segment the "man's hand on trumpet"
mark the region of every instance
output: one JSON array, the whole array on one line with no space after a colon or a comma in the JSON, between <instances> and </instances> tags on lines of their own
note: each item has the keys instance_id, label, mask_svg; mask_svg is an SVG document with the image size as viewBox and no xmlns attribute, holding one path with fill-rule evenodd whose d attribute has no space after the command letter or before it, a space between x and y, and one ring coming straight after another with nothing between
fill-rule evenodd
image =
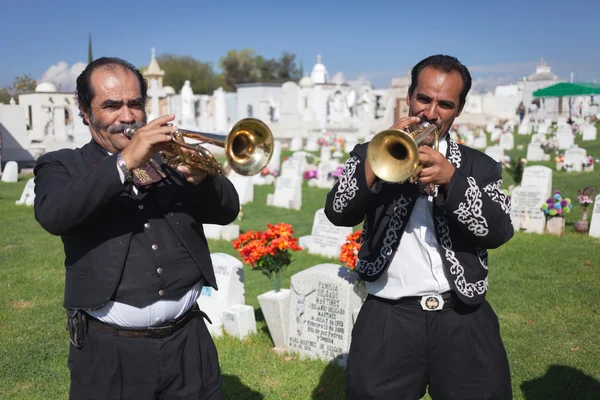
<instances>
[{"instance_id":1,"label":"man's hand on trumpet","mask_svg":"<svg viewBox=\"0 0 600 400\"><path fill-rule=\"evenodd\" d=\"M417 177L418 181L423 184L435 184L443 186L447 185L454 174L455 168L445 157L443 154L429 146L424 145L419 147L420 160L424 165L423 169L420 172Z\"/></svg>"},{"instance_id":2,"label":"man's hand on trumpet","mask_svg":"<svg viewBox=\"0 0 600 400\"><path fill-rule=\"evenodd\" d=\"M172 139L172 134L178 130L177 126L167 125L175 119L175 115L172 114L160 117L152 121L136 131L128 144L121 152L121 156L128 169L138 168L151 158L157 152L169 149L169 143Z\"/></svg>"},{"instance_id":3,"label":"man's hand on trumpet","mask_svg":"<svg viewBox=\"0 0 600 400\"><path fill-rule=\"evenodd\" d=\"M183 174L187 181L191 183L199 183L203 181L207 176L207 172L199 169L184 165L177 166L177 171ZM193 150L182 147L180 150L183 152L190 154L190 156L194 154Z\"/></svg>"}]
</instances>

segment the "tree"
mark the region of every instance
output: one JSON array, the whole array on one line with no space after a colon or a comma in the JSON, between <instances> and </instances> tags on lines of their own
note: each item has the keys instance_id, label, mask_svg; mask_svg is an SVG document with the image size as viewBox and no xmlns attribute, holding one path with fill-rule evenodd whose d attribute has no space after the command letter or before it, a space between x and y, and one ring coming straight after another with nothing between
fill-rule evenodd
<instances>
[{"instance_id":1,"label":"tree","mask_svg":"<svg viewBox=\"0 0 600 400\"><path fill-rule=\"evenodd\" d=\"M88 63L92 63L93 59L92 52L92 44L91 33L89 34L88 47Z\"/></svg>"},{"instance_id":2,"label":"tree","mask_svg":"<svg viewBox=\"0 0 600 400\"><path fill-rule=\"evenodd\" d=\"M233 91L235 88L236 84L245 83L256 82L260 81L262 72L259 66L257 66L257 57L263 58L257 55L253 49L244 49L239 52L236 50L230 50L225 57L222 57L219 62L219 65L223 72L223 76L226 84L226 90Z\"/></svg>"},{"instance_id":3,"label":"tree","mask_svg":"<svg viewBox=\"0 0 600 400\"><path fill-rule=\"evenodd\" d=\"M17 77L13 80L13 84L10 86L7 85L0 89L0 103L8 104L11 98L14 98L18 104L18 95L20 94L34 92L37 85L37 82L28 75L26 75Z\"/></svg>"},{"instance_id":4,"label":"tree","mask_svg":"<svg viewBox=\"0 0 600 400\"><path fill-rule=\"evenodd\" d=\"M239 52L235 50L230 50L227 55L221 58L219 63L226 85L226 90L235 90L236 84L261 82L268 83L282 83L286 81L298 81L303 75L296 65L296 55L292 53L284 52L280 59L266 59L258 54L253 49L244 49Z\"/></svg>"},{"instance_id":5,"label":"tree","mask_svg":"<svg viewBox=\"0 0 600 400\"><path fill-rule=\"evenodd\" d=\"M188 79L195 94L212 94L214 90L223 85L223 81L219 77L214 71L210 63L201 62L189 56L179 56L171 54L164 54L157 57L157 60L160 66L165 72L163 83L164 86L172 86L178 93Z\"/></svg>"},{"instance_id":6,"label":"tree","mask_svg":"<svg viewBox=\"0 0 600 400\"><path fill-rule=\"evenodd\" d=\"M295 61L296 55L292 53L284 52L278 63L278 78L281 82L290 81L299 81L302 77L302 72L298 68Z\"/></svg>"}]
</instances>

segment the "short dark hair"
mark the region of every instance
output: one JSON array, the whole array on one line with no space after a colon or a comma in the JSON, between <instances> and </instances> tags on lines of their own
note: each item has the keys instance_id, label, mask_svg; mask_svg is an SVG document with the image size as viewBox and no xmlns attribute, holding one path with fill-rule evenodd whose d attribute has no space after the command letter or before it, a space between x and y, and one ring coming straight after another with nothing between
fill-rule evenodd
<instances>
[{"instance_id":1,"label":"short dark hair","mask_svg":"<svg viewBox=\"0 0 600 400\"><path fill-rule=\"evenodd\" d=\"M136 67L130 63L122 59L114 57L101 57L88 64L82 73L78 77L76 81L76 89L75 94L80 110L80 117L82 117L84 125L89 125L84 117L83 112L91 116L91 102L95 94L91 82L91 76L94 71L99 68L108 68L121 67L134 73L138 79L140 86L140 90L143 101L146 102L148 85L147 81Z\"/></svg>"},{"instance_id":2,"label":"short dark hair","mask_svg":"<svg viewBox=\"0 0 600 400\"><path fill-rule=\"evenodd\" d=\"M468 92L470 91L472 83L472 79L468 68L461 63L457 58L451 56L438 54L427 57L414 66L411 72L411 84L408 91L410 97L412 96L418 82L418 77L421 71L426 67L432 67L447 73L450 72L455 71L459 72L462 78L463 84L462 90L460 96L460 109L464 106Z\"/></svg>"}]
</instances>

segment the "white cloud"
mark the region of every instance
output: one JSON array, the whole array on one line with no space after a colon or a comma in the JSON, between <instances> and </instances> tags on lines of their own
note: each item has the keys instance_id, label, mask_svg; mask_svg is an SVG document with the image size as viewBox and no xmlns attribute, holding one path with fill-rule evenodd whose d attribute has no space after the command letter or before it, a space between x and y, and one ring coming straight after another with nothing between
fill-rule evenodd
<instances>
[{"instance_id":1,"label":"white cloud","mask_svg":"<svg viewBox=\"0 0 600 400\"><path fill-rule=\"evenodd\" d=\"M71 92L75 90L76 86L76 80L77 78L85 68L87 64L83 62L77 62L70 67L65 61L61 61L56 64L49 67L43 74L40 82L46 81L54 84L58 91L67 92Z\"/></svg>"}]
</instances>

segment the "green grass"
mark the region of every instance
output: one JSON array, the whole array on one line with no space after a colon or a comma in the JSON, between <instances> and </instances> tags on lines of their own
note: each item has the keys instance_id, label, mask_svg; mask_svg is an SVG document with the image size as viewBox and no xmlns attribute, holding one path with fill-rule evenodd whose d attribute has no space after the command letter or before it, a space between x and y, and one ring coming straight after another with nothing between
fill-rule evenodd
<instances>
[{"instance_id":1,"label":"green grass","mask_svg":"<svg viewBox=\"0 0 600 400\"><path fill-rule=\"evenodd\" d=\"M573 232L572 226L582 215L577 205L567 217L566 234L562 237L519 233L506 245L490 252L490 289L488 298L499 317L503 337L509 357L515 399L537 400L600 399L600 240ZM66 363L68 343L62 299L64 286L63 250L61 241L42 230L34 219L32 208L13 204L21 195L27 177L23 177L18 184L0 184L0 399L66 399L69 381ZM272 344L256 296L271 289L270 284L262 274L244 267L247 303L255 308L258 332L243 342L227 336L216 339L224 381L225 399L344 399L345 370L317 360L301 360L293 355L278 355L271 350ZM303 207L301 211L265 207L267 194L273 191L273 186L255 186L255 202L243 206L244 216L240 223L242 230L263 229L266 223L283 221L292 224L298 236L310 234L315 210L323 207L327 190L303 187ZM592 173L553 172L554 190L559 189L576 201L576 190L590 184L600 185L600 168ZM289 276L306 268L330 260L302 252L297 254L284 279L284 287L289 287ZM212 251L236 255L229 242L210 241ZM596 157L600 156L600 141L579 143ZM515 144L527 144L531 137L515 135ZM521 151L506 152L513 157L525 155L526 147ZM513 182L506 174L504 188ZM539 163L554 168L553 163Z\"/></svg>"}]
</instances>

